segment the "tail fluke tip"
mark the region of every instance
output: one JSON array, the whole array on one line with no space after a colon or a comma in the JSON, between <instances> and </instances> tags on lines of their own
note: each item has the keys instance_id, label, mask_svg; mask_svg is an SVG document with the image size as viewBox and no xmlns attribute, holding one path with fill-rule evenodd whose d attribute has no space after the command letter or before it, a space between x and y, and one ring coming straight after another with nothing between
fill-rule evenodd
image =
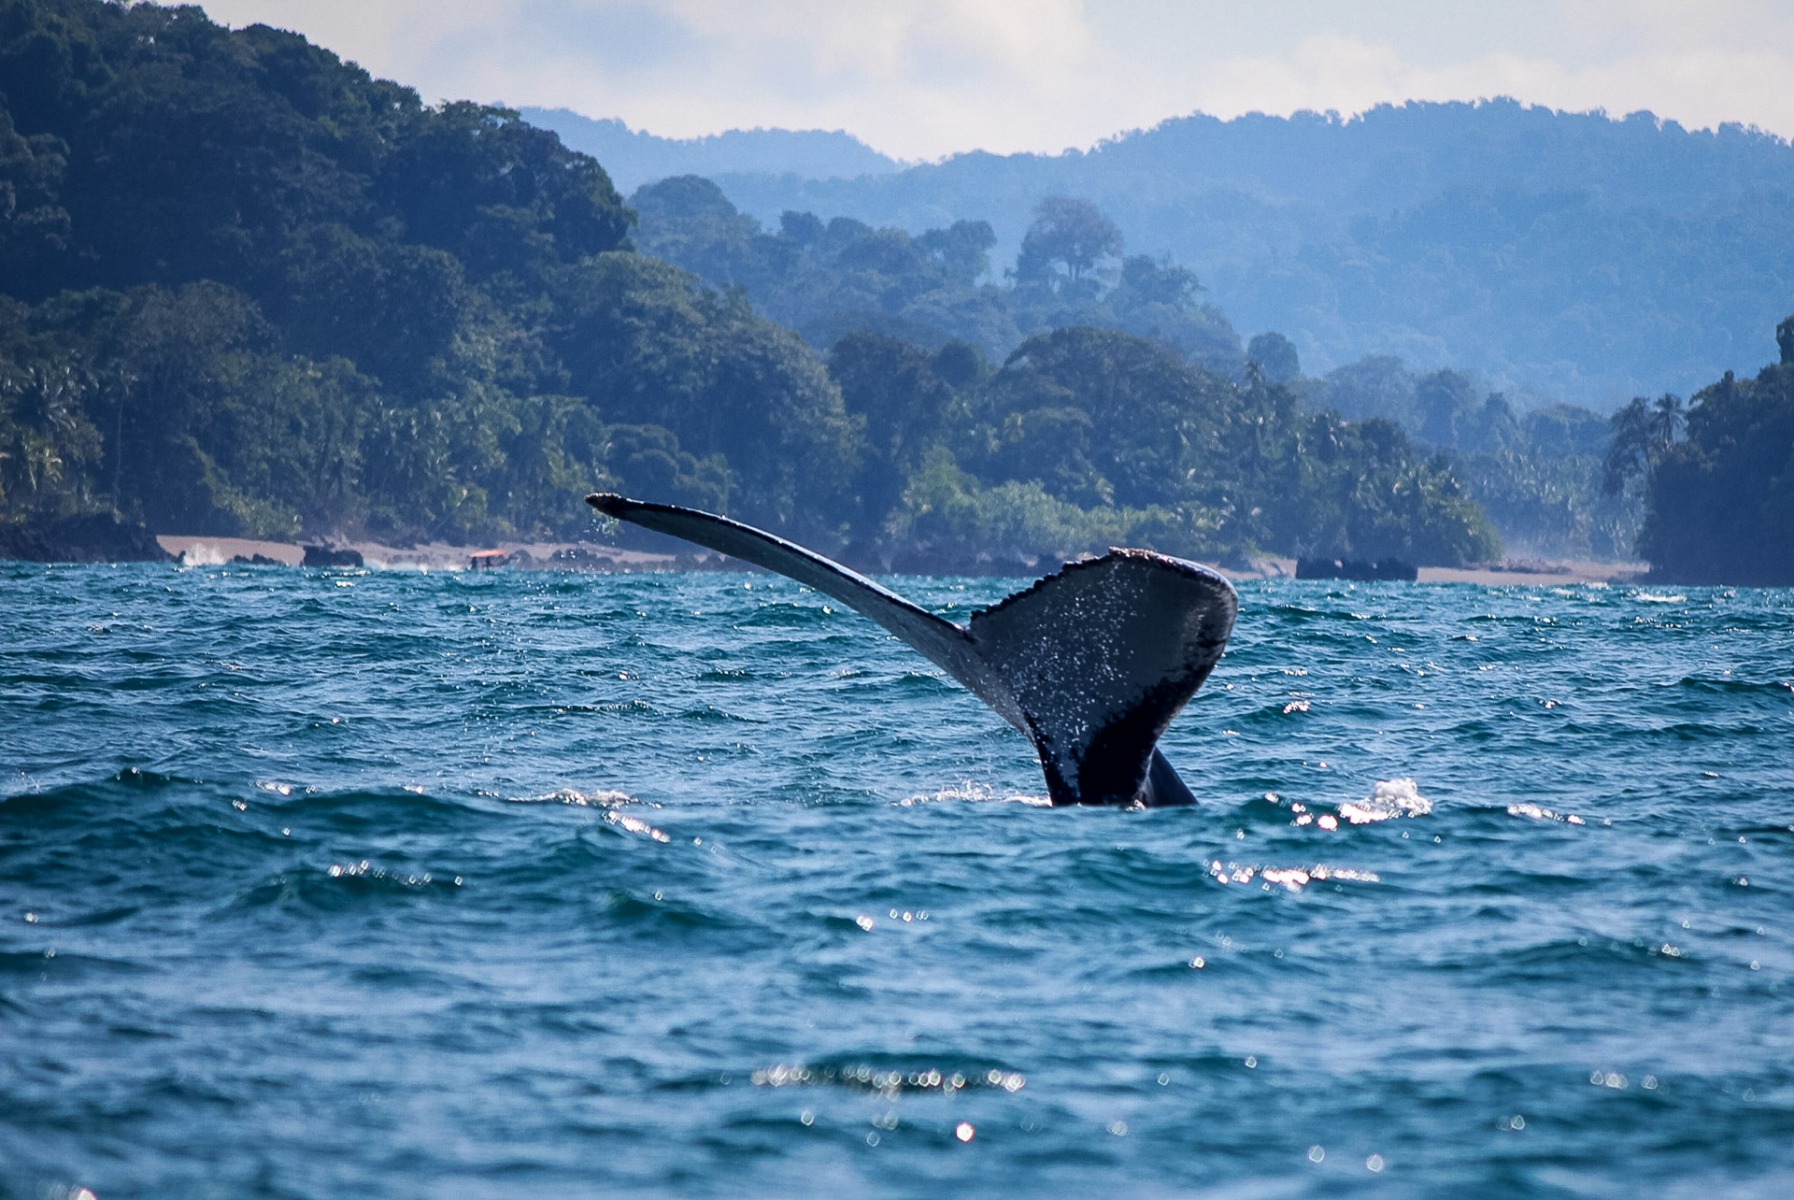
<instances>
[{"instance_id":1,"label":"tail fluke tip","mask_svg":"<svg viewBox=\"0 0 1794 1200\"><path fill-rule=\"evenodd\" d=\"M628 503L625 497L615 493L596 492L589 494L586 498L586 502L599 511L614 517L619 515L618 510Z\"/></svg>"}]
</instances>

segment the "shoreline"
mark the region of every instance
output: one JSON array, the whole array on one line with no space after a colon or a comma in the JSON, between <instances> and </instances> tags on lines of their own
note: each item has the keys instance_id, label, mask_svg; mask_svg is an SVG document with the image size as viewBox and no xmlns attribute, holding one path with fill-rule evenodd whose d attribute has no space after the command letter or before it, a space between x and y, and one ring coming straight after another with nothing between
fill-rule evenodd
<instances>
[{"instance_id":1,"label":"shoreline","mask_svg":"<svg viewBox=\"0 0 1794 1200\"><path fill-rule=\"evenodd\" d=\"M349 550L359 554L368 568L381 570L462 571L497 569L574 570L618 573L705 569L704 558L722 559L720 555L658 553L630 550L593 542L529 542L511 541L463 546L446 543L426 543L405 548L369 541L330 543L331 550ZM253 561L257 556L291 568L303 565L307 544L252 539L178 534L156 536L159 545L185 565L225 565L236 559ZM476 567L475 557L488 560Z\"/></svg>"},{"instance_id":2,"label":"shoreline","mask_svg":"<svg viewBox=\"0 0 1794 1200\"><path fill-rule=\"evenodd\" d=\"M351 542L337 548L357 551L369 569L434 571L513 570L568 570L601 573L625 573L744 569L743 565L714 552L664 553L624 549L598 542L506 542L469 546L433 543L398 548L375 542ZM1489 586L1547 586L1642 582L1649 567L1644 562L1614 563L1575 560L1562 562L1516 561L1461 567L1419 567L1419 583L1468 583ZM160 546L185 565L226 565L237 559L297 567L304 561L305 547L299 543L193 535L157 535ZM1235 582L1296 577L1294 558L1260 557L1245 568L1204 563Z\"/></svg>"}]
</instances>

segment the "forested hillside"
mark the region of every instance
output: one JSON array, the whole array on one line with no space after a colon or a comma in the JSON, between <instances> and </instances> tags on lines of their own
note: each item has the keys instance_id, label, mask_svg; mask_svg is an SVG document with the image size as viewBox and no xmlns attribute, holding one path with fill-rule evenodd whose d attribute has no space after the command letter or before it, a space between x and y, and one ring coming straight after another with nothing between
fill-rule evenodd
<instances>
[{"instance_id":1,"label":"forested hillside","mask_svg":"<svg viewBox=\"0 0 1794 1200\"><path fill-rule=\"evenodd\" d=\"M738 211L712 180L681 175L638 189L629 200L639 215L637 239L642 250L676 263L719 288L743 288L759 309L824 350L846 331L877 330L932 348L954 339L972 342L993 360L1002 361L1028 336L1051 329L1082 325L1118 328L1166 343L1190 360L1225 375L1241 371L1248 353L1222 310L1206 302L1196 274L1169 262L1126 253L1126 242L1110 217L1085 200L1050 196L1037 203L1022 255L1009 267L991 261L995 236L986 220L966 220L913 235L897 228L874 228L854 219L787 211L773 232Z\"/></svg>"},{"instance_id":2,"label":"forested hillside","mask_svg":"<svg viewBox=\"0 0 1794 1200\"><path fill-rule=\"evenodd\" d=\"M1244 335L1278 329L1318 374L1371 354L1397 356L1418 372L1451 367L1476 371L1523 403L1533 396L1611 410L1635 394L1693 391L1721 364L1752 362L1761 329L1773 327L1794 299L1794 148L1779 138L1733 126L1705 133L1637 114L1619 120L1499 102L1386 106L1349 120L1320 115L1181 118L1080 151L1053 156L968 154L890 174L820 181L791 174L708 172L736 206L771 226L785 210L825 213L917 233L972 219L991 223L994 263L1012 263L1040 198L1065 194L1091 201L1115 220L1134 254L1170 258L1196 272Z\"/></svg>"},{"instance_id":3,"label":"forested hillside","mask_svg":"<svg viewBox=\"0 0 1794 1200\"><path fill-rule=\"evenodd\" d=\"M296 36L257 26L232 33L194 10L88 0L0 0L0 512L13 521L111 509L165 531L272 536L370 534L393 539L576 533L590 526L579 495L600 486L721 509L878 563L996 564L1126 541L1211 557L1267 549L1455 562L1496 553L1494 533L1445 465L1423 461L1393 423L1351 424L1303 405L1281 376L1248 368L1225 316L1197 300L1194 276L1145 259L1122 262L1119 288L1097 283L1115 245L1047 239L1014 290L980 295L991 231L973 222L932 237L800 221L777 237L715 240L759 286L783 278L788 306L768 306L816 338L814 347L765 315L732 278L717 287L630 244L633 216L598 163L506 110L459 102L433 107ZM1012 312L995 342L949 311L914 345L871 318L891 305L877 290L918 271L939 291ZM642 199L728 224L714 189L690 180ZM690 258L658 235L647 249ZM1015 349L995 366L983 348Z\"/></svg>"},{"instance_id":4,"label":"forested hillside","mask_svg":"<svg viewBox=\"0 0 1794 1200\"><path fill-rule=\"evenodd\" d=\"M828 530L852 461L853 432L823 364L797 338L666 264L630 252L631 220L599 164L503 110L462 103L433 107L294 35L257 27L231 33L196 10L78 0L5 0L0 5L1 354L0 498L10 510L112 506L161 530L276 535L341 531L458 538L588 529L579 497L597 482L737 510L754 518Z\"/></svg>"},{"instance_id":5,"label":"forested hillside","mask_svg":"<svg viewBox=\"0 0 1794 1200\"><path fill-rule=\"evenodd\" d=\"M630 198L639 215L638 243L719 287L740 289L759 311L796 330L823 352L849 331L874 331L933 350L955 340L972 342L992 361L1004 362L1026 339L1048 331L1084 327L1112 329L1157 342L1191 364L1244 385L1253 381L1284 389L1308 412L1334 411L1357 422L1378 417L1393 423L1425 454L1440 456L1473 499L1487 510L1510 549L1527 556L1623 559L1632 554L1644 503L1639 488L1602 492L1603 460L1612 436L1608 419L1586 408L1560 403L1526 410L1459 369L1412 372L1396 357L1372 356L1308 379L1294 344L1275 330L1260 333L1244 344L1194 272L1171 261L1131 254L1117 225L1091 203L1067 197L1048 197L1038 205L1015 260L1007 266L991 260L995 237L988 222L964 220L915 235L846 218L787 211L775 231L737 210L712 181L684 175L642 187Z\"/></svg>"},{"instance_id":6,"label":"forested hillside","mask_svg":"<svg viewBox=\"0 0 1794 1200\"><path fill-rule=\"evenodd\" d=\"M1629 475L1642 475L1650 509L1639 545L1659 576L1677 582L1794 586L1794 315L1775 328L1781 360L1748 379L1737 379L1731 371L1693 397L1685 418L1686 438L1678 437L1682 421L1678 406L1665 403L1652 408L1640 404L1616 417L1616 484Z\"/></svg>"}]
</instances>

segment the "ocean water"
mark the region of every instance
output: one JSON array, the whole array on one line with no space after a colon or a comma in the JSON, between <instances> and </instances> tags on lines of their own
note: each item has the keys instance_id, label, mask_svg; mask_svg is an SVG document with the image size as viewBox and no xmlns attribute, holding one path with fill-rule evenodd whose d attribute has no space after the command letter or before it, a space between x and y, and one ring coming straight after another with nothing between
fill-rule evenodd
<instances>
[{"instance_id":1,"label":"ocean water","mask_svg":"<svg viewBox=\"0 0 1794 1200\"><path fill-rule=\"evenodd\" d=\"M1047 809L1030 748L989 711L871 623L794 584L762 574L589 576L0 565L0 1196L1088 1195L1794 1195L1794 592L1248 583L1230 652L1163 744L1202 806L1155 812ZM1017 581L900 579L898 589L951 618L1002 597Z\"/></svg>"}]
</instances>

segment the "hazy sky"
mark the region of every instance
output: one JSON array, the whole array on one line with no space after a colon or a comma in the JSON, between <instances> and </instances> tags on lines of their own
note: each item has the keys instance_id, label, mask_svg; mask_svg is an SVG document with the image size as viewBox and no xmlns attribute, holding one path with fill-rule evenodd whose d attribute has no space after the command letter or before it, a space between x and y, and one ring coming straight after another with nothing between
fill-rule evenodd
<instances>
[{"instance_id":1,"label":"hazy sky","mask_svg":"<svg viewBox=\"0 0 1794 1200\"><path fill-rule=\"evenodd\" d=\"M1733 120L1794 138L1794 7L1783 0L1184 0L478 0L201 0L211 17L234 26L262 22L292 28L374 72L416 87L428 101L459 98L569 109L682 138L734 128L846 129L889 155L920 160L969 149L1058 151L1197 110L1225 117L1253 110L1282 114L1305 108L1353 113L1383 101L1509 96L1566 110L1604 109L1616 116L1642 108L1699 128Z\"/></svg>"}]
</instances>

